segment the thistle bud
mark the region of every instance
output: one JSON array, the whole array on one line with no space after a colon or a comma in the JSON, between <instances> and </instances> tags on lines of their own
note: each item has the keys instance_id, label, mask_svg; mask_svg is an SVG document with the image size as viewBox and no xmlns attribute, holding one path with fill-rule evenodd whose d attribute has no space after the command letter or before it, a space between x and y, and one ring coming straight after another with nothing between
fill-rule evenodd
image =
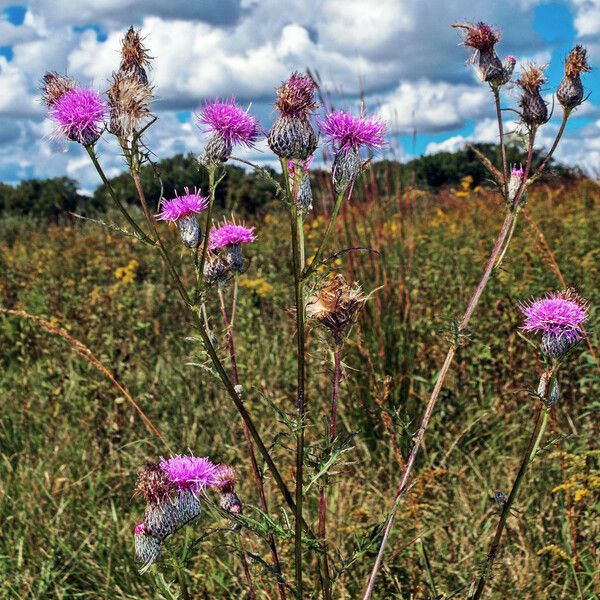
<instances>
[{"instance_id":1,"label":"thistle bud","mask_svg":"<svg viewBox=\"0 0 600 600\"><path fill-rule=\"evenodd\" d=\"M269 132L267 140L270 148L279 158L305 160L313 153L317 146L317 137L309 120L310 116L317 106L314 96L316 85L310 77L294 73L288 80L281 85L277 91L277 99L275 105L279 113L279 117Z\"/></svg>"},{"instance_id":2,"label":"thistle bud","mask_svg":"<svg viewBox=\"0 0 600 600\"><path fill-rule=\"evenodd\" d=\"M209 251L206 258L204 269L204 281L210 286L218 285L220 287L224 286L227 280L227 276L229 271L228 265L216 254L210 251Z\"/></svg>"},{"instance_id":3,"label":"thistle bud","mask_svg":"<svg viewBox=\"0 0 600 600\"><path fill-rule=\"evenodd\" d=\"M502 65L503 73L502 77L499 82L499 85L504 85L510 81L516 64L516 58L512 55L507 56Z\"/></svg>"},{"instance_id":4,"label":"thistle bud","mask_svg":"<svg viewBox=\"0 0 600 600\"><path fill-rule=\"evenodd\" d=\"M548 121L548 111L546 103L541 96L540 91L541 87L546 81L542 67L531 64L525 69L517 83L522 89L522 94L519 103L521 110L521 118L524 123L530 126L538 126Z\"/></svg>"},{"instance_id":5,"label":"thistle bud","mask_svg":"<svg viewBox=\"0 0 600 600\"><path fill-rule=\"evenodd\" d=\"M511 207L521 186L524 175L524 169L520 166L513 165L508 185L508 202ZM519 202L520 206L524 206L527 200L527 191L526 184L523 188Z\"/></svg>"},{"instance_id":6,"label":"thistle bud","mask_svg":"<svg viewBox=\"0 0 600 600\"><path fill-rule=\"evenodd\" d=\"M269 132L267 140L270 148L279 158L305 160L314 152L317 146L317 138L314 129L308 120L303 120L296 117L280 116L275 123Z\"/></svg>"},{"instance_id":7,"label":"thistle bud","mask_svg":"<svg viewBox=\"0 0 600 600\"><path fill-rule=\"evenodd\" d=\"M502 85L505 78L505 72L502 64L495 50L495 46L501 39L500 33L495 29L489 25L483 22L473 24L456 24L452 26L465 30L463 40L464 45L473 49L473 53L470 59L472 63L478 62L478 72L482 81L495 85Z\"/></svg>"},{"instance_id":8,"label":"thistle bud","mask_svg":"<svg viewBox=\"0 0 600 600\"><path fill-rule=\"evenodd\" d=\"M302 174L298 189L296 200L297 211L304 217L313 208L313 199L312 188L309 173L309 169L313 159L311 154L302 166ZM301 167L292 161L289 161L288 166L288 171L289 175L293 180L296 176L296 170Z\"/></svg>"},{"instance_id":9,"label":"thistle bud","mask_svg":"<svg viewBox=\"0 0 600 600\"><path fill-rule=\"evenodd\" d=\"M557 90L557 98L559 102L565 110L571 110L580 105L583 101L584 91L580 76L582 73L590 71L591 69L587 62L587 50L580 45L578 45L569 52L565 65L564 77Z\"/></svg>"},{"instance_id":10,"label":"thistle bud","mask_svg":"<svg viewBox=\"0 0 600 600\"><path fill-rule=\"evenodd\" d=\"M194 215L189 215L177 221L178 229L179 227L180 238L183 244L187 247L192 249L196 249L199 247L201 239L201 231L200 226Z\"/></svg>"},{"instance_id":11,"label":"thistle bud","mask_svg":"<svg viewBox=\"0 0 600 600\"><path fill-rule=\"evenodd\" d=\"M306 309L307 317L317 321L332 332L335 342L340 342L366 300L359 285L347 283L342 275L336 275L328 280L326 284L316 291L314 295L308 299Z\"/></svg>"},{"instance_id":12,"label":"thistle bud","mask_svg":"<svg viewBox=\"0 0 600 600\"><path fill-rule=\"evenodd\" d=\"M134 529L134 537L135 551L139 561L143 564L143 569L145 569L155 562L160 558L161 545L159 540L146 533L146 529L144 523L138 523Z\"/></svg>"},{"instance_id":13,"label":"thistle bud","mask_svg":"<svg viewBox=\"0 0 600 600\"><path fill-rule=\"evenodd\" d=\"M210 139L200 160L201 163L205 165L218 164L226 162L230 157L232 153L232 142L217 131Z\"/></svg>"},{"instance_id":14,"label":"thistle bud","mask_svg":"<svg viewBox=\"0 0 600 600\"><path fill-rule=\"evenodd\" d=\"M222 510L233 515L237 515L242 514L243 510L242 504L239 498L236 493L233 491L224 493L221 496L219 505Z\"/></svg>"},{"instance_id":15,"label":"thistle bud","mask_svg":"<svg viewBox=\"0 0 600 600\"><path fill-rule=\"evenodd\" d=\"M147 504L144 515L144 523L146 532L153 537L160 541L176 532L182 525L180 512L176 506L170 499L157 503Z\"/></svg>"},{"instance_id":16,"label":"thistle bud","mask_svg":"<svg viewBox=\"0 0 600 600\"><path fill-rule=\"evenodd\" d=\"M361 166L361 161L357 150L351 148L349 149L342 149L336 153L332 168L332 178L335 191L338 194L345 192L348 187L353 184L356 178L360 174Z\"/></svg>"},{"instance_id":17,"label":"thistle bud","mask_svg":"<svg viewBox=\"0 0 600 600\"><path fill-rule=\"evenodd\" d=\"M182 526L196 519L201 514L201 503L196 493L189 489L184 489L179 492L175 498L174 504L177 514L177 518Z\"/></svg>"}]
</instances>

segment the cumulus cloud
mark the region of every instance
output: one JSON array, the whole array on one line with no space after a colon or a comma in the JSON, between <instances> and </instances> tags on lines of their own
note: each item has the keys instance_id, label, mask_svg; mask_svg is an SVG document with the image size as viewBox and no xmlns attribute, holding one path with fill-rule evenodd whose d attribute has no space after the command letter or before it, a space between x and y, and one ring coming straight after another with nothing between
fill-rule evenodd
<instances>
[{"instance_id":1,"label":"cumulus cloud","mask_svg":"<svg viewBox=\"0 0 600 600\"><path fill-rule=\"evenodd\" d=\"M0 57L0 165L19 165L15 173L31 173L42 176L68 173L78 178L84 187L94 185L93 173L81 162L77 147L66 153L48 150L48 140L40 136L42 115L38 97L38 83L45 70L67 71L73 77L102 91L117 64L120 39L130 23L141 27L154 60L151 76L157 92L156 108L161 122L150 132L149 143L159 158L184 150L201 150L199 134L190 122L181 122L175 112L194 110L202 98L234 95L243 103L253 102L253 110L269 125L274 88L293 71L308 68L318 74L325 90L333 94L336 105L355 108L363 94L370 110L381 112L395 133L409 134L415 125L420 133L449 132L443 147L452 147L467 138L451 133L475 120L480 122L472 136L489 137L485 130L493 116L489 91L477 81L473 69L464 66L468 53L460 44L459 36L448 25L457 20L482 19L504 28L500 53L516 55L521 62L532 58L546 63L550 54L532 27L533 10L540 0L507 0L475 7L471 1L407 0L321 0L317 7L307 0L284 4L279 0L206 0L202 2L149 0L79 0L75 11L71 0L25 0L27 11L22 26L0 19L0 37L13 47L13 61ZM572 0L578 35L589 38L599 31L600 23L596 3L585 0ZM120 168L118 153L108 145L101 147L109 171ZM269 153L254 152L256 160L269 160ZM29 149L11 146L22 142L28 136ZM0 7L8 5L7 0L0 0ZM32 147L39 158L33 159Z\"/></svg>"}]
</instances>

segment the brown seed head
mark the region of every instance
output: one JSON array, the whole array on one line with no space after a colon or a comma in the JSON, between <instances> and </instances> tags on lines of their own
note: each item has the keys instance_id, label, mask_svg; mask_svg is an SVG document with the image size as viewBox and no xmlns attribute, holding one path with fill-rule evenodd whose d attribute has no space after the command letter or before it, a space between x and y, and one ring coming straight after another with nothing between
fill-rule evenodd
<instances>
[{"instance_id":1,"label":"brown seed head","mask_svg":"<svg viewBox=\"0 0 600 600\"><path fill-rule=\"evenodd\" d=\"M67 92L75 88L76 86L75 81L68 77L55 72L46 72L42 79L41 89L43 94L42 97L43 102L49 107L51 107Z\"/></svg>"},{"instance_id":2,"label":"brown seed head","mask_svg":"<svg viewBox=\"0 0 600 600\"><path fill-rule=\"evenodd\" d=\"M308 301L306 309L308 319L316 320L331 331L335 340L339 343L366 300L359 284L349 284L342 276L338 274L327 281Z\"/></svg>"},{"instance_id":3,"label":"brown seed head","mask_svg":"<svg viewBox=\"0 0 600 600\"><path fill-rule=\"evenodd\" d=\"M128 135L140 129L141 124L152 116L150 109L150 103L153 97L153 88L123 74L121 71L113 76L112 86L107 91L110 110L110 131L117 135Z\"/></svg>"},{"instance_id":4,"label":"brown seed head","mask_svg":"<svg viewBox=\"0 0 600 600\"><path fill-rule=\"evenodd\" d=\"M142 69L150 66L150 57L147 49L143 44L139 31L132 26L129 28L122 41L121 55L122 55L121 69L127 71L133 67L137 69Z\"/></svg>"},{"instance_id":5,"label":"brown seed head","mask_svg":"<svg viewBox=\"0 0 600 600\"><path fill-rule=\"evenodd\" d=\"M576 45L569 53L565 63L565 76L569 78L573 78L585 72L589 72L591 69L587 61L587 51L582 45Z\"/></svg>"},{"instance_id":6,"label":"brown seed head","mask_svg":"<svg viewBox=\"0 0 600 600\"><path fill-rule=\"evenodd\" d=\"M547 81L544 74L545 65L539 66L531 63L523 71L519 80L517 80L517 84L530 93L539 91L539 88Z\"/></svg>"},{"instance_id":7,"label":"brown seed head","mask_svg":"<svg viewBox=\"0 0 600 600\"><path fill-rule=\"evenodd\" d=\"M151 504L157 504L165 501L170 498L175 489L174 485L168 478L166 474L157 462L148 462L145 468L138 473L135 490L134 491L134 496L140 495L144 497L147 502Z\"/></svg>"},{"instance_id":8,"label":"brown seed head","mask_svg":"<svg viewBox=\"0 0 600 600\"><path fill-rule=\"evenodd\" d=\"M306 119L310 113L316 109L318 105L314 98L314 93L317 86L311 77L294 72L287 81L281 84L277 91L276 107L283 116Z\"/></svg>"}]
</instances>

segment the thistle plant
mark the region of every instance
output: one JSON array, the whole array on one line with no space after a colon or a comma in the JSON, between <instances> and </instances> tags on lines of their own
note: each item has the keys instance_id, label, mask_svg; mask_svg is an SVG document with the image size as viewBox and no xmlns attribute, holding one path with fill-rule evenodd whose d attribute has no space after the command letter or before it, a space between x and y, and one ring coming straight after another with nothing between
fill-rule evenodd
<instances>
[{"instance_id":1,"label":"thistle plant","mask_svg":"<svg viewBox=\"0 0 600 600\"><path fill-rule=\"evenodd\" d=\"M536 404L535 416L531 435L523 456L522 461L507 498L502 494L498 501L502 508L494 536L484 561L477 584L473 586L468 597L473 600L480 599L501 547L502 535L524 479L525 471L535 459L544 435L550 409L560 401L558 375L568 356L584 335L583 325L588 317L588 303L571 290L565 290L521 305L524 321L522 331L540 335L539 350L545 359L546 368L541 374L536 394L531 394Z\"/></svg>"},{"instance_id":2,"label":"thistle plant","mask_svg":"<svg viewBox=\"0 0 600 600\"><path fill-rule=\"evenodd\" d=\"M186 574L190 557L199 540L191 541L209 516L228 518L227 535L234 534L250 597L256 597L256 587L245 544L248 539L267 545L271 562L267 565L280 600L292 595L301 600L313 592L331 600L338 572L327 531L328 487L334 484L330 469L344 449L337 422L344 405L341 391L344 374L343 353L351 328L366 300L359 285L331 271L326 253L335 237L336 223L342 204L349 201L356 183L375 153L385 147L386 126L378 117L333 110L317 118L316 83L310 76L294 72L276 91L277 118L266 135L267 145L280 160L280 178L269 176L290 222L290 311L294 318L295 366L293 399L276 408L293 437L293 465L278 466L272 455L278 442L266 443L245 400L250 393L237 359L235 322L241 275L251 268L257 229L232 217L219 223L214 216L216 191L234 157L234 147L253 147L262 134L258 121L232 98L202 101L194 121L208 140L196 163L208 176L208 189L183 187L184 195L148 199L141 180L141 168L153 161L145 133L157 123L151 105L155 93L150 81L152 62L139 31L131 28L122 40L121 59L104 97L55 72L44 76L43 97L59 134L84 146L109 195L123 217L124 224L111 224L111 228L135 239L160 257L189 322L189 329L199 336L204 367L219 380L240 418L259 507L243 504L236 492L235 469L187 453L150 461L140 472L135 490L146 502L143 519L133 526L134 547L143 569L156 574L157 587L164 588L164 560L183 533L183 546L173 562L183 599L193 597ZM500 267L527 197L527 189L546 167L557 145L570 112L581 103L578 76L587 69L584 50L577 50L568 63L570 89L561 91L565 117L555 143L536 171L532 163L536 132L549 118L541 92L545 79L542 67L529 66L520 74L520 123L527 144L525 165L507 170L500 92L511 79L516 61L511 55L502 62L495 51L501 34L486 24L458 25L465 33L464 44L472 50L480 77L493 93L498 118L501 164L498 168L485 158L506 207L506 216L480 280L457 327L406 462L364 597L371 597L398 506L406 493L421 443L458 346L492 273ZM305 224L312 215L311 165L321 137L334 153L330 184L334 192L333 209L313 256L307 259L304 235ZM134 185L144 221L139 224L107 178L95 149L102 135L115 137ZM330 406L315 394L309 398L306 391L311 376L307 362L310 324L327 331L327 348L333 356ZM543 333L546 353L556 355L546 378L551 391L558 363L577 334L562 327L556 340L556 330ZM324 406L329 414L321 444L309 437L309 415ZM271 480L285 503L275 514L265 485ZM288 572L281 546L293 540L293 578ZM308 565L318 568L317 583L310 590L306 575ZM178 227L178 242L167 237L168 224ZM315 464L317 473L307 485L307 470ZM212 324L220 319L224 335L218 336ZM309 494L314 482L319 495L311 503ZM220 314L209 313L218 302ZM318 505L318 516L308 514Z\"/></svg>"},{"instance_id":3,"label":"thistle plant","mask_svg":"<svg viewBox=\"0 0 600 600\"><path fill-rule=\"evenodd\" d=\"M509 173L506 157L504 128L500 94L511 78L516 60L510 55L503 64L498 57L495 48L501 38L500 32L485 23L475 24L453 24L463 32L463 45L474 50L469 61L477 63L477 69L480 79L489 86L494 98L498 125L498 136L500 152L500 166L496 167L485 157L476 151L481 160L493 177L506 207L505 218L479 281L457 326L456 330L426 407L396 491L395 499L385 525L381 544L363 595L363 600L368 600L373 594L376 577L383 560L383 556L394 522L397 511L409 488L410 477L427 428L446 378L450 370L458 346L465 338L465 333L472 316L492 274L498 270L504 259L517 224L519 214L526 202L528 188L541 176L553 155L563 134L571 109L564 107L562 124L550 149L537 168L532 162L537 131L548 121L547 107L540 93L542 87L546 82L543 67L531 64L525 67L516 83L522 89L519 101L519 124L526 143L526 161L524 167L515 168ZM570 65L576 65L579 74L588 68L583 49L574 49L570 55Z\"/></svg>"}]
</instances>

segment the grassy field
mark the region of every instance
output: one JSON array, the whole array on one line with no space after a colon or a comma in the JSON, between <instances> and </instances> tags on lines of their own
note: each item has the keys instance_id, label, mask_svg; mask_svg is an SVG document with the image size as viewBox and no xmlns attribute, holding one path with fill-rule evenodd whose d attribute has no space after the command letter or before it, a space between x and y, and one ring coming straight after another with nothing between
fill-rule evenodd
<instances>
[{"instance_id":1,"label":"grassy field","mask_svg":"<svg viewBox=\"0 0 600 600\"><path fill-rule=\"evenodd\" d=\"M460 598L486 552L497 517L494 490L508 491L531 429L533 391L541 370L541 359L518 334L520 301L572 283L591 301L591 344L598 345L600 189L589 180L573 185L538 186L532 192L502 270L489 282L426 436L411 494L401 509L377 589L376 598ZM403 461L446 350L452 321L462 314L505 212L495 194L468 186L435 195L414 189L399 196L378 196L366 181L366 197L344 208L332 249L370 246L375 252L351 252L337 259L335 267L373 293L345 348L340 410L342 431L351 435L351 445L329 486L329 525L338 569L335 598L359 598L376 550L367 543L389 510ZM0 598L161 598L150 572L140 576L134 557L132 527L143 513L143 504L132 496L136 473L147 460L167 452L111 383L72 351L64 340L23 317L0 316ZM86 345L134 397L176 453L189 450L235 466L247 515L257 503L238 416L211 372L157 257L147 247L87 223L37 224L12 219L0 222L0 306L43 316ZM596 598L600 592L598 402L599 369L592 352L584 343L562 374L560 403L553 408L544 447L530 469L488 591L489 598ZM240 376L247 393L246 401L289 483L293 481L293 445L284 414L294 412L294 319L290 312L289 227L283 207L273 204L256 223L259 240L252 248L249 272L241 277L235 330ZM246 589L234 532L222 531L207 512L195 527L199 542L189 575L194 598L244 598ZM329 403L332 356L324 337L315 328L309 333L308 444L317 444ZM273 579L261 560L270 560L267 545L255 536L243 535L261 598L276 598ZM315 248L327 221L323 216L308 218L307 249ZM275 520L286 522L278 492L267 477L267 491ZM216 297L207 310L216 339L224 339ZM292 573L293 540L279 540L285 573ZM311 523L317 522L317 496L314 489L305 508ZM176 232L171 230L170 243L177 254Z\"/></svg>"}]
</instances>

